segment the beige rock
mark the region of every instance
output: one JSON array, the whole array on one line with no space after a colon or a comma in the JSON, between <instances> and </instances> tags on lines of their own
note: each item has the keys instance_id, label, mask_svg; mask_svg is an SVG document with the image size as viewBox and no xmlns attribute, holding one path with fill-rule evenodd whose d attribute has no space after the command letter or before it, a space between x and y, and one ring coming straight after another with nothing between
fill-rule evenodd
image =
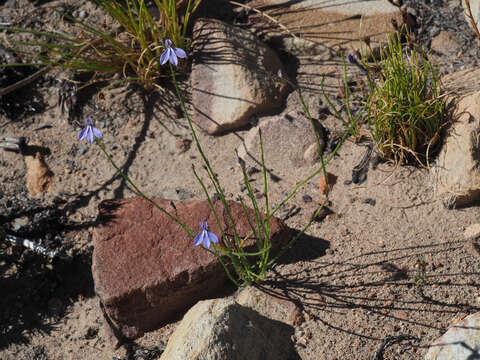
<instances>
[{"instance_id":1,"label":"beige rock","mask_svg":"<svg viewBox=\"0 0 480 360\"><path fill-rule=\"evenodd\" d=\"M232 360L279 360L288 359L293 350L290 338L293 334L293 328L279 321L271 320L246 307L240 305L230 298L201 301L189 310L170 338L166 348L159 360L221 360L225 359Z\"/></svg>"},{"instance_id":2,"label":"beige rock","mask_svg":"<svg viewBox=\"0 0 480 360\"><path fill-rule=\"evenodd\" d=\"M298 111L293 111L282 116L265 117L258 126L251 129L245 137L244 143L239 147L238 152L239 156L244 160L248 162L253 160L256 164L261 164L260 139L260 132L261 132L266 165L269 168L278 169L284 167L292 167L297 168L305 165L305 153L313 143L317 146L314 132L311 123L303 114ZM323 149L324 146L324 137L323 128L319 122L315 120L316 130L320 140L320 144ZM314 148L317 154L318 150Z\"/></svg>"},{"instance_id":3,"label":"beige rock","mask_svg":"<svg viewBox=\"0 0 480 360\"><path fill-rule=\"evenodd\" d=\"M48 191L53 180L53 174L44 160L42 155L39 151L33 152L35 153L25 155L26 173L26 185L30 195L34 196L42 192Z\"/></svg>"},{"instance_id":4,"label":"beige rock","mask_svg":"<svg viewBox=\"0 0 480 360\"><path fill-rule=\"evenodd\" d=\"M452 91L456 105L453 117L454 122L449 130L435 165L432 170L436 193L444 202L448 206L464 206L480 198L480 144L480 88L478 84L480 75L480 69L457 73L442 80L447 86L447 90ZM455 83L461 84L456 90Z\"/></svg>"},{"instance_id":5,"label":"beige rock","mask_svg":"<svg viewBox=\"0 0 480 360\"><path fill-rule=\"evenodd\" d=\"M480 224L476 223L478 224L473 224L466 228L464 232L464 235L465 239L469 239L477 236L480 235Z\"/></svg>"},{"instance_id":6,"label":"beige rock","mask_svg":"<svg viewBox=\"0 0 480 360\"><path fill-rule=\"evenodd\" d=\"M425 360L463 360L474 359L477 357L480 341L480 313L478 313L468 316L464 319L448 329L448 331L433 343L429 349L425 357Z\"/></svg>"},{"instance_id":7,"label":"beige rock","mask_svg":"<svg viewBox=\"0 0 480 360\"><path fill-rule=\"evenodd\" d=\"M271 319L283 322L289 325L296 326L299 320L303 318L301 311L295 303L286 299L284 299L280 296L271 295L252 286L245 287L236 296L237 303L256 311L261 315Z\"/></svg>"},{"instance_id":8,"label":"beige rock","mask_svg":"<svg viewBox=\"0 0 480 360\"><path fill-rule=\"evenodd\" d=\"M284 29L280 27L272 27L271 21L260 15L258 25L262 35L271 40L280 42L287 50L296 54L320 54L329 48L340 46L355 50L365 47L362 38L369 37L373 47L385 41L387 35L395 31L392 21L400 25L404 23L400 9L386 0L362 0L358 1L328 0L281 1L277 0L257 0L250 6L263 7L274 5L271 10L265 10L267 14L283 25L289 30L290 34ZM292 32L297 37L291 37Z\"/></svg>"},{"instance_id":9,"label":"beige rock","mask_svg":"<svg viewBox=\"0 0 480 360\"><path fill-rule=\"evenodd\" d=\"M436 52L442 54L447 54L453 52L457 52L459 49L459 45L455 38L453 32L446 30L442 30L439 34L434 37L431 42L431 49Z\"/></svg>"},{"instance_id":10,"label":"beige rock","mask_svg":"<svg viewBox=\"0 0 480 360\"><path fill-rule=\"evenodd\" d=\"M192 89L193 121L210 134L216 134L241 127L247 125L252 115L260 115L280 110L289 85L277 75L285 72L281 63L276 53L262 42L251 32L227 24L220 21L200 19L196 23L194 29L194 46L195 54L191 77Z\"/></svg>"}]
</instances>

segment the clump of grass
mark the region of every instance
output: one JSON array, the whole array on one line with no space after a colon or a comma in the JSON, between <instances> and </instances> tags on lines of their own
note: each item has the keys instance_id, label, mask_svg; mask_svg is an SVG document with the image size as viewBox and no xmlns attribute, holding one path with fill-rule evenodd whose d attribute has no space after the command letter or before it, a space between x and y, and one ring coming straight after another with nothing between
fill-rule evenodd
<instances>
[{"instance_id":1,"label":"clump of grass","mask_svg":"<svg viewBox=\"0 0 480 360\"><path fill-rule=\"evenodd\" d=\"M366 105L369 117L370 132L382 157L398 163L412 160L422 165L426 165L432 148L439 139L439 133L445 121L445 103L442 96L442 90L437 71L422 51L418 50L413 46L404 48L402 44L402 35L400 32L390 38L387 46L380 51L380 59L375 59L373 67L362 60L362 66L368 70L370 93ZM410 35L406 32L407 40Z\"/></svg>"},{"instance_id":2,"label":"clump of grass","mask_svg":"<svg viewBox=\"0 0 480 360\"><path fill-rule=\"evenodd\" d=\"M0 29L20 33L30 33L37 39L33 41L13 43L12 50L18 53L25 53L35 58L32 65L49 66L72 69L77 72L93 72L93 77L87 84L111 78L115 74L122 74L120 82L137 82L147 87L154 85L158 78L170 75L163 73L159 63L159 58L165 47L164 39L171 39L174 45L187 50L190 44L186 37L186 33L190 17L202 0L153 0L160 16L156 18L151 14L144 0L94 0L120 27L120 31L114 33L94 27L67 14L62 14L64 18L71 22L73 26L71 33L37 31L28 29L12 27L0 27ZM185 13L179 15L179 10L181 6L185 7ZM5 64L1 66L17 66L26 64Z\"/></svg>"}]
</instances>

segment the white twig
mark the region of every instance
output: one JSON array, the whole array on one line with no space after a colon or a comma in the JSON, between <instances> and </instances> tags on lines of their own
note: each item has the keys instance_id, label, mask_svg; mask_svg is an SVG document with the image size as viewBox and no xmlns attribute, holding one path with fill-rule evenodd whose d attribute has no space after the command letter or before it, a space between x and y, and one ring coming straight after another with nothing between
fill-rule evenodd
<instances>
[{"instance_id":1,"label":"white twig","mask_svg":"<svg viewBox=\"0 0 480 360\"><path fill-rule=\"evenodd\" d=\"M36 252L49 257L52 258L58 256L58 252L49 250L42 246L37 244L34 242L30 240L11 235L7 234L6 234L4 238L14 244L23 246Z\"/></svg>"}]
</instances>

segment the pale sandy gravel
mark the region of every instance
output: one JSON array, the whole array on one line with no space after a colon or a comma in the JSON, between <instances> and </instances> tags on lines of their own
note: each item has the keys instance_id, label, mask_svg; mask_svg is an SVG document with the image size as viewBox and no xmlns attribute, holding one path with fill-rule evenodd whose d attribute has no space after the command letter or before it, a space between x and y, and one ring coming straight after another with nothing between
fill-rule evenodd
<instances>
[{"instance_id":1,"label":"pale sandy gravel","mask_svg":"<svg viewBox=\"0 0 480 360\"><path fill-rule=\"evenodd\" d=\"M296 350L302 359L369 359L385 336L402 333L421 337L420 348L393 346L386 351L385 359L422 359L429 343L441 334L455 319L476 311L480 308L478 282L479 256L471 251L462 236L465 227L478 222L479 211L477 207L447 211L433 196L431 178L426 170L403 166L392 173L392 167L387 164L369 172L367 181L360 186L343 184L351 177L351 169L360 160L364 148L347 141L327 170L339 177L330 197L334 214L321 223L313 225L308 233L313 239L300 241L277 271L288 281L282 280L273 288L301 301L307 321L295 329ZM98 118L110 118L114 132L104 130L106 147L115 144L118 148L112 152L121 166L130 156L129 174L146 193L152 196L168 196L175 188L180 187L192 193L195 198L203 198L202 193L191 172L191 164L202 167L195 147L180 155L176 143L177 136L188 138L186 123L171 110L171 98L161 95L146 129L145 116L138 96L116 93L99 104L106 110L94 112L88 104L83 112ZM55 175L56 180L50 192L38 199L48 204L57 195L70 201L70 219L79 223L95 219L98 203L103 199L132 196L117 177L111 181L114 171L96 147L90 147L85 155L77 156L76 131L71 131L71 125L59 119L53 108L40 115L2 126L1 135L26 136L52 150L46 161ZM97 300L89 296L71 299L64 316L53 322L54 328L49 332L32 331L26 334L27 343L12 343L0 351L0 359L32 359L36 344L44 347L48 359L89 359L110 360L114 356L125 357L125 348L113 351L106 342ZM200 140L228 194L238 195L241 176L233 151L240 143L245 131L212 138L199 132ZM301 58L298 81L313 85L306 98L315 115L319 110L319 80L326 67L320 58ZM23 182L24 166L18 154L1 152L0 179L4 192L13 196ZM272 186L272 201L277 203L281 194L313 170L313 166L303 165L294 168L280 167L274 169L282 178L281 182ZM323 199L317 188L318 178L309 183L292 202L303 209L286 223L298 230L305 222L306 205L300 197L307 193L316 201ZM174 323L138 339L139 345L150 346L165 342L175 327ZM414 285L418 269L417 258L422 254L427 262L427 282L421 289ZM70 236L77 242L76 248L86 251L91 245L90 232L86 229ZM300 108L298 99L294 93L288 98L286 112ZM66 160L75 160L77 171L72 174L65 173ZM129 99L136 109L126 115L121 105ZM51 129L32 131L37 125L48 121L55 126ZM341 126L328 118L327 125L340 131ZM256 186L261 187L260 174L255 174ZM375 199L375 206L365 203L364 199ZM99 332L89 339L89 328ZM55 99L52 88L50 104L54 105ZM80 203L76 202L79 194L85 197ZM86 266L82 271L85 276L90 270Z\"/></svg>"}]
</instances>

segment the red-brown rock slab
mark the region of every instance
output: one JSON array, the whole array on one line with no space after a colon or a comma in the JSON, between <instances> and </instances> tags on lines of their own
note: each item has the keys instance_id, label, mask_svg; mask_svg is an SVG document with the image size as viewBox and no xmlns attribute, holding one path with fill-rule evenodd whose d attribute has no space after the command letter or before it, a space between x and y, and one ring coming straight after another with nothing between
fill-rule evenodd
<instances>
[{"instance_id":1,"label":"red-brown rock slab","mask_svg":"<svg viewBox=\"0 0 480 360\"><path fill-rule=\"evenodd\" d=\"M96 293L100 299L106 322L113 345L118 345L124 339L134 339L142 336L144 332L155 329L172 320L178 312L184 311L199 300L207 298L223 286L228 279L221 264L214 255L206 251L200 246L194 247L192 238L176 223L147 201L140 198L103 201L100 205L99 224L93 229L93 240L94 246L92 270ZM200 230L199 223L206 220L209 225L209 230L217 234L222 241L214 215L206 200L175 201L156 199L157 203L169 212L174 213L190 228L196 232ZM270 224L273 251L290 240L290 229L280 219L272 218ZM236 229L240 236L247 236L251 230L240 203L228 201L231 214L237 225ZM230 224L225 209L220 201L215 201L214 206L227 236L233 234L233 228ZM248 216L253 219L253 210L247 209Z\"/></svg>"}]
</instances>

